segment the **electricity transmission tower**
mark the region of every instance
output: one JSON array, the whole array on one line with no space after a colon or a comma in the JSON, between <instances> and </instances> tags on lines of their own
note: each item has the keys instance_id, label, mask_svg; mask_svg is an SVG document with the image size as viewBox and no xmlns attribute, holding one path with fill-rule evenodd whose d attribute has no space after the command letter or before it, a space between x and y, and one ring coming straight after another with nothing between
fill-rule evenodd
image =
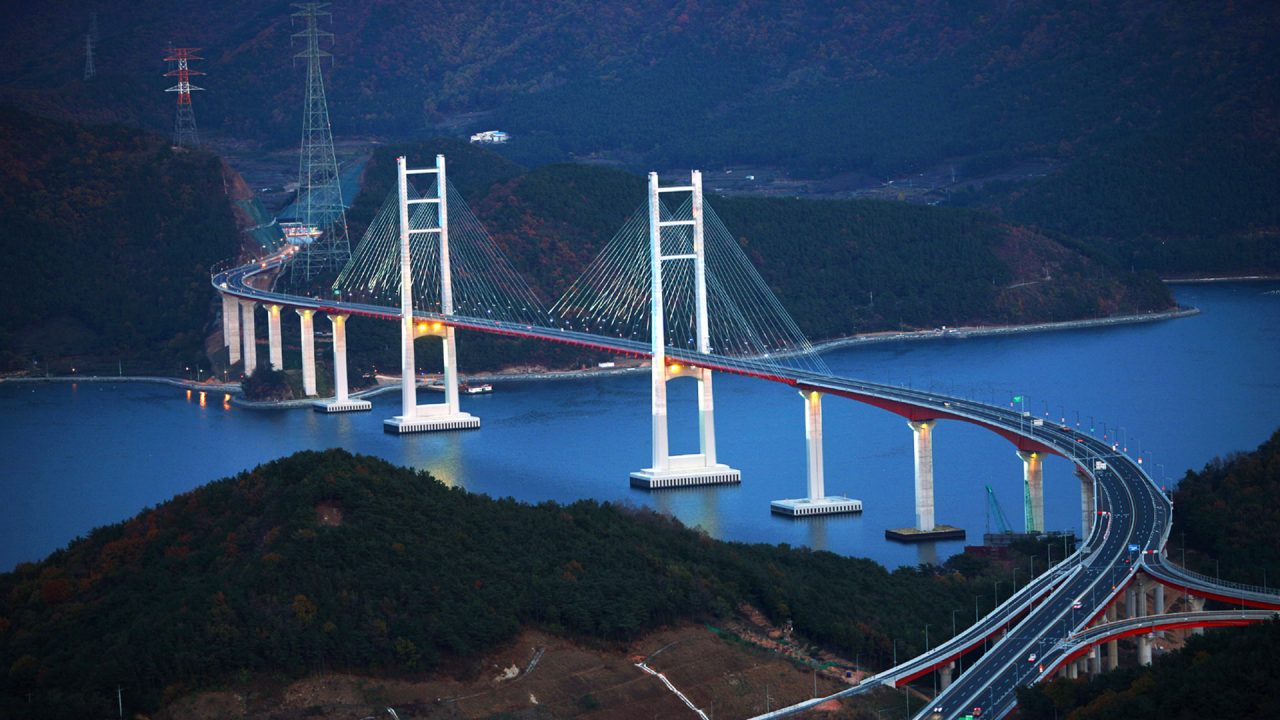
<instances>
[{"instance_id":1,"label":"electricity transmission tower","mask_svg":"<svg viewBox=\"0 0 1280 720\"><path fill-rule=\"evenodd\" d=\"M300 153L298 198L299 219L304 226L318 232L310 243L303 246L290 264L291 283L295 286L312 284L317 277L337 272L348 262L351 252L321 68L321 59L333 56L320 48L321 40L332 41L333 34L318 28L318 18L330 16L326 9L329 3L312 2L293 4L297 10L292 17L304 23L304 29L292 36L305 43L305 49L294 56L307 61L307 82Z\"/></svg>"},{"instance_id":2,"label":"electricity transmission tower","mask_svg":"<svg viewBox=\"0 0 1280 720\"><path fill-rule=\"evenodd\" d=\"M94 42L92 33L85 34L85 55L84 80L90 80L95 76L96 72L94 57Z\"/></svg>"},{"instance_id":3,"label":"electricity transmission tower","mask_svg":"<svg viewBox=\"0 0 1280 720\"><path fill-rule=\"evenodd\" d=\"M175 67L164 76L177 76L178 84L166 90L166 92L177 92L178 96L173 146L185 148L198 148L199 142L194 113L191 101L191 91L204 89L190 84L189 75L201 75L205 73L189 69L189 61L203 59L193 54L198 48L171 48L165 60L176 63Z\"/></svg>"},{"instance_id":4,"label":"electricity transmission tower","mask_svg":"<svg viewBox=\"0 0 1280 720\"><path fill-rule=\"evenodd\" d=\"M96 69L94 55L94 48L98 38L98 31L97 14L92 12L90 28L85 37L85 55L84 80L91 80L96 74Z\"/></svg>"}]
</instances>

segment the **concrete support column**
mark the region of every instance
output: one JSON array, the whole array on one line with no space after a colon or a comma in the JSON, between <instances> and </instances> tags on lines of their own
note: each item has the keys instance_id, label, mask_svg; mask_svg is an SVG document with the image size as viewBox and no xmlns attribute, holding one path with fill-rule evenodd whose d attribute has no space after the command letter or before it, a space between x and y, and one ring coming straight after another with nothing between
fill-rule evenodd
<instances>
[{"instance_id":1,"label":"concrete support column","mask_svg":"<svg viewBox=\"0 0 1280 720\"><path fill-rule=\"evenodd\" d=\"M665 352L653 356L651 371L651 410L652 470L660 472L670 470L668 443L668 428L666 386Z\"/></svg>"},{"instance_id":2,"label":"concrete support column","mask_svg":"<svg viewBox=\"0 0 1280 720\"><path fill-rule=\"evenodd\" d=\"M805 403L805 433L807 453L808 485L808 499L813 502L825 497L823 456L822 413L822 395L815 390L808 393L801 393Z\"/></svg>"},{"instance_id":3,"label":"concrete support column","mask_svg":"<svg viewBox=\"0 0 1280 720\"><path fill-rule=\"evenodd\" d=\"M1107 647L1107 670L1113 670L1117 669L1119 665L1118 646L1118 640L1111 640L1106 643ZM1106 618L1108 622L1113 622L1117 619L1118 611L1116 606L1113 602L1107 609L1106 614Z\"/></svg>"},{"instance_id":4,"label":"concrete support column","mask_svg":"<svg viewBox=\"0 0 1280 720\"><path fill-rule=\"evenodd\" d=\"M267 306L268 314L269 348L269 357L271 368L278 371L283 369L281 326L280 314L282 309L280 305L273 304Z\"/></svg>"},{"instance_id":5,"label":"concrete support column","mask_svg":"<svg viewBox=\"0 0 1280 720\"><path fill-rule=\"evenodd\" d=\"M335 403L344 403L348 401L345 324L348 316L340 314L330 314L328 317L332 327Z\"/></svg>"},{"instance_id":6,"label":"concrete support column","mask_svg":"<svg viewBox=\"0 0 1280 720\"><path fill-rule=\"evenodd\" d=\"M1148 634L1137 635L1137 660L1139 665L1146 666L1152 664L1152 636Z\"/></svg>"},{"instance_id":7,"label":"concrete support column","mask_svg":"<svg viewBox=\"0 0 1280 720\"><path fill-rule=\"evenodd\" d=\"M1153 614L1161 615L1166 613L1167 610L1165 602L1165 588L1163 584L1155 583L1153 603L1154 607Z\"/></svg>"},{"instance_id":8,"label":"concrete support column","mask_svg":"<svg viewBox=\"0 0 1280 720\"><path fill-rule=\"evenodd\" d=\"M241 357L240 318L240 305L237 299L225 293L222 297L224 344L228 347L229 355L229 363L233 364L240 361Z\"/></svg>"},{"instance_id":9,"label":"concrete support column","mask_svg":"<svg viewBox=\"0 0 1280 720\"><path fill-rule=\"evenodd\" d=\"M712 387L712 371L704 368L697 378L697 386L699 409L699 435L700 451L708 466L716 464L716 450L714 424L714 405Z\"/></svg>"},{"instance_id":10,"label":"concrete support column","mask_svg":"<svg viewBox=\"0 0 1280 720\"><path fill-rule=\"evenodd\" d=\"M1137 594L1133 585L1125 589L1125 618L1137 618L1136 609Z\"/></svg>"},{"instance_id":11,"label":"concrete support column","mask_svg":"<svg viewBox=\"0 0 1280 720\"><path fill-rule=\"evenodd\" d=\"M314 339L314 325L313 320L315 311L310 309L297 309L297 313L300 318L300 339L302 359L302 372L304 393L308 396L317 396Z\"/></svg>"},{"instance_id":12,"label":"concrete support column","mask_svg":"<svg viewBox=\"0 0 1280 720\"><path fill-rule=\"evenodd\" d=\"M1101 653L1098 645L1094 645L1090 650L1087 656L1087 672L1091 674L1096 674L1100 672L1101 668Z\"/></svg>"},{"instance_id":13,"label":"concrete support column","mask_svg":"<svg viewBox=\"0 0 1280 720\"><path fill-rule=\"evenodd\" d=\"M1070 679L1078 679L1078 664L1075 660L1067 663L1066 670L1067 668L1067 677Z\"/></svg>"},{"instance_id":14,"label":"concrete support column","mask_svg":"<svg viewBox=\"0 0 1280 720\"><path fill-rule=\"evenodd\" d=\"M1136 579L1136 590L1135 594L1136 602L1136 617L1144 617L1148 615L1147 588L1147 583L1144 577L1140 576Z\"/></svg>"},{"instance_id":15,"label":"concrete support column","mask_svg":"<svg viewBox=\"0 0 1280 720\"><path fill-rule=\"evenodd\" d=\"M446 326L443 347L444 356L442 361L445 390L445 400L446 414L455 415L460 413L458 370L455 330L452 326Z\"/></svg>"},{"instance_id":16,"label":"concrete support column","mask_svg":"<svg viewBox=\"0 0 1280 720\"><path fill-rule=\"evenodd\" d=\"M933 531L935 527L935 515L933 480L932 428L935 424L931 419L922 421L912 421L908 423L913 432L915 483L915 503L916 529L922 531Z\"/></svg>"},{"instance_id":17,"label":"concrete support column","mask_svg":"<svg viewBox=\"0 0 1280 720\"><path fill-rule=\"evenodd\" d=\"M952 683L953 677L953 672L956 664L953 662L944 665L939 668L939 673L940 677L939 682L939 686L940 690L944 690Z\"/></svg>"},{"instance_id":18,"label":"concrete support column","mask_svg":"<svg viewBox=\"0 0 1280 720\"><path fill-rule=\"evenodd\" d=\"M1044 532L1043 470L1042 465L1042 459L1039 453L1018 451L1018 456L1022 459L1024 468L1024 530L1029 533Z\"/></svg>"},{"instance_id":19,"label":"concrete support column","mask_svg":"<svg viewBox=\"0 0 1280 720\"><path fill-rule=\"evenodd\" d=\"M1082 541L1088 538L1089 534L1092 530L1096 515L1094 504L1094 479L1082 468L1076 465L1076 473L1081 482L1081 508L1082 516L1081 537Z\"/></svg>"},{"instance_id":20,"label":"concrete support column","mask_svg":"<svg viewBox=\"0 0 1280 720\"><path fill-rule=\"evenodd\" d=\"M1195 612L1200 612L1204 611L1205 601L1203 598L1188 595L1188 599L1190 604L1191 610ZM1191 634L1196 635L1204 635L1204 627L1196 627L1191 630Z\"/></svg>"},{"instance_id":21,"label":"concrete support column","mask_svg":"<svg viewBox=\"0 0 1280 720\"><path fill-rule=\"evenodd\" d=\"M256 341L255 316L256 302L248 300L242 300L241 305L243 312L242 325L244 369L245 375L252 375L256 368Z\"/></svg>"}]
</instances>

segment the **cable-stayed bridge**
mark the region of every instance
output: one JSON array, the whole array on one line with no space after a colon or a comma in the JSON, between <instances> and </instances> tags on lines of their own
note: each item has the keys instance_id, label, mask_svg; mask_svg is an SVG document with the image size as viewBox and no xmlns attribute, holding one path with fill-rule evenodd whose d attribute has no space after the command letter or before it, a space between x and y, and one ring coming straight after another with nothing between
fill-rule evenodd
<instances>
[{"instance_id":1,"label":"cable-stayed bridge","mask_svg":"<svg viewBox=\"0 0 1280 720\"><path fill-rule=\"evenodd\" d=\"M925 653L865 680L836 697L935 675L942 689L918 717L999 717L1014 707L1016 688L1060 672L1068 675L1117 667L1119 637L1137 636L1139 662L1151 662L1151 633L1170 627L1200 627L1261 621L1280 607L1275 591L1226 583L1187 572L1164 558L1173 506L1136 460L1103 439L1008 408L941 394L833 376L704 199L696 170L687 185L662 187L651 172L648 197L574 284L555 302L544 302L497 249L479 221L448 182L443 156L432 167L411 169L399 158L397 192L387 200L327 293L305 296L271 290L264 281L294 259L289 251L214 273L212 283L222 296L224 337L232 363L243 360L246 374L256 369L255 307L266 306L270 365L283 369L280 315L288 307L300 314L304 391L315 395L314 313L324 313L332 324L335 398L316 405L325 413L372 409L370 403L349 397L346 374L346 318L357 315L399 322L402 330L402 413L383 422L388 432L403 433L479 428L480 420L460 408L454 333L460 329L573 345L650 360L652 465L631 473L632 484L652 488L741 482L741 473L718 460L715 444L713 374L730 373L791 385L801 394L807 446L807 491L803 497L777 501L773 511L794 516L861 511L860 501L824 492L821 402L826 395L852 399L901 415L914 433L916 524L904 532L923 539L947 534L934 513L932 433L939 420L973 423L1008 438L1023 461L1028 530L1043 531L1042 461L1049 453L1071 460L1081 483L1083 544L1080 550L1018 591L986 617ZM681 376L697 380L699 452L676 456L668 453L667 382ZM418 404L413 340L426 335L440 337L444 371L444 402ZM1243 608L1231 618L1203 609L1206 598ZM798 712L830 698L819 698L768 714L776 718ZM1166 622L1158 618L1172 608L1181 612Z\"/></svg>"}]
</instances>

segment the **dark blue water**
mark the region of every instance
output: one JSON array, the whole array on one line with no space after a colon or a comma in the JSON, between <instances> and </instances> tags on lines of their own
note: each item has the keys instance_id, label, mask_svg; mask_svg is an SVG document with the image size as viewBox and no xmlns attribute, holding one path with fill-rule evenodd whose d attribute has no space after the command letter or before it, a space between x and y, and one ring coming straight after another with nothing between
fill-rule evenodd
<instances>
[{"instance_id":1,"label":"dark blue water","mask_svg":"<svg viewBox=\"0 0 1280 720\"><path fill-rule=\"evenodd\" d=\"M644 492L628 487L628 473L649 464L648 374L577 381L498 383L492 396L463 397L464 408L483 419L480 431L399 437L382 433L382 419L398 413L398 393L380 397L372 413L324 417L307 410L260 412L224 407L218 394L204 406L175 387L137 384L0 384L0 455L6 459L0 482L0 570L41 557L96 526L119 521L178 493L295 451L338 446L430 471L445 482L474 491L532 501L594 498L654 506L723 539L806 545L897 565L944 559L962 548L961 541L907 547L884 540L883 530L913 524L911 432L900 417L834 397L824 403L827 491L864 500L863 515L793 520L770 515L769 500L805 494L803 403L793 390L763 381L721 376L715 380L719 459L743 470L742 486ZM835 372L1005 403L1015 393L1027 397L1027 411L1069 421L1119 431L1153 474L1175 479L1219 455L1255 447L1280 424L1280 283L1179 285L1177 298L1204 311L1188 319L1103 329L878 345L829 353L826 360ZM967 528L971 542L979 542L986 518L984 484L992 485L1011 522L1021 525L1021 464L1009 442L972 425L941 422L934 432L937 521ZM1080 528L1079 485L1066 461L1052 457L1045 465L1046 523L1052 529ZM671 383L673 452L691 452L696 444L692 379Z\"/></svg>"}]
</instances>

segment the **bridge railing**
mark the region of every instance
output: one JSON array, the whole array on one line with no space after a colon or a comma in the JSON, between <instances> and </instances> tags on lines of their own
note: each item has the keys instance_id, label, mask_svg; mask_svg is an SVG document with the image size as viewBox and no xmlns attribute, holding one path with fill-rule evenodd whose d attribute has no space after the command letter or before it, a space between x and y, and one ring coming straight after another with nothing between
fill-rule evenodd
<instances>
[{"instance_id":1,"label":"bridge railing","mask_svg":"<svg viewBox=\"0 0 1280 720\"><path fill-rule=\"evenodd\" d=\"M1199 573L1177 564L1168 559L1162 557L1157 564L1161 567L1168 569L1173 574L1187 577L1201 582L1208 585L1225 587L1261 595L1275 596L1280 595L1276 588L1268 588L1229 581Z\"/></svg>"}]
</instances>

